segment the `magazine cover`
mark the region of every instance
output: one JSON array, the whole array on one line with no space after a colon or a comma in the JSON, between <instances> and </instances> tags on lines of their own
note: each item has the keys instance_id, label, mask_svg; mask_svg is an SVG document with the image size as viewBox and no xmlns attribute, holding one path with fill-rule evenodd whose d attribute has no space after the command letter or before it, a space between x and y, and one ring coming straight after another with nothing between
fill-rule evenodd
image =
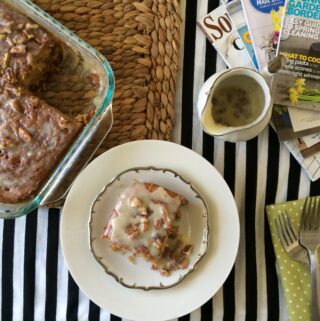
<instances>
[{"instance_id":1,"label":"magazine cover","mask_svg":"<svg viewBox=\"0 0 320 321\"><path fill-rule=\"evenodd\" d=\"M274 58L276 54L284 9L285 0L241 0L243 9L249 30L260 71L264 70L268 64L268 62Z\"/></svg>"},{"instance_id":2,"label":"magazine cover","mask_svg":"<svg viewBox=\"0 0 320 321\"><path fill-rule=\"evenodd\" d=\"M254 68L252 61L227 11L224 5L220 5L220 6L205 16L197 21L198 25L215 48L222 58L228 67L243 67Z\"/></svg>"},{"instance_id":3,"label":"magazine cover","mask_svg":"<svg viewBox=\"0 0 320 321\"><path fill-rule=\"evenodd\" d=\"M281 38L278 49L279 53L285 55L290 62L285 66L274 76L272 88L274 102L279 105L320 111L320 16L319 9L313 0L291 0L287 3L283 27L281 33Z\"/></svg>"},{"instance_id":4,"label":"magazine cover","mask_svg":"<svg viewBox=\"0 0 320 321\"><path fill-rule=\"evenodd\" d=\"M252 63L255 68L255 70L258 70L258 65L253 46L246 21L243 11L242 7L241 0L229 0L231 1L227 2L222 1L222 2L225 6L228 13L230 17L232 22L237 30L238 33L250 57Z\"/></svg>"}]
</instances>

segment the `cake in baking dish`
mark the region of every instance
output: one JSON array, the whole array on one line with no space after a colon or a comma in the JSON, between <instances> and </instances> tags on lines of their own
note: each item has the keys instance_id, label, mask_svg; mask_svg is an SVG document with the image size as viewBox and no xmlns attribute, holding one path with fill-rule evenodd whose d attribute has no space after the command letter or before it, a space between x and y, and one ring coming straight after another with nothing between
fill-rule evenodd
<instances>
[{"instance_id":1,"label":"cake in baking dish","mask_svg":"<svg viewBox=\"0 0 320 321\"><path fill-rule=\"evenodd\" d=\"M93 113L93 109L81 111L82 104L76 100L72 100L76 110L69 108L68 100L64 98L58 99L64 87L54 95L50 92L51 100L57 97L54 107L44 95L40 94L42 89L55 84L50 81L53 74L62 74L66 80L62 82L62 86L68 83L67 67L61 72L61 63L66 52L69 47L57 39L42 27L10 6L0 1L0 8L0 203L17 203L34 197L39 189L50 176L51 172L65 153L81 129L89 120ZM75 73L74 78L81 84L82 78ZM83 90L84 96L87 91Z\"/></svg>"},{"instance_id":2,"label":"cake in baking dish","mask_svg":"<svg viewBox=\"0 0 320 321\"><path fill-rule=\"evenodd\" d=\"M179 233L180 207L188 204L187 199L180 195L156 184L137 181L123 191L116 204L104 230L103 238L108 240L113 251L119 251L124 253L131 252L134 256L138 256L152 262L152 268L160 270L161 274L165 275L169 275L171 271L187 267L189 263L188 256L191 252L192 246L183 242Z\"/></svg>"},{"instance_id":3,"label":"cake in baking dish","mask_svg":"<svg viewBox=\"0 0 320 321\"><path fill-rule=\"evenodd\" d=\"M46 74L54 69L61 58L61 48L60 43L53 38L50 34L37 24L12 8L0 1L0 72L1 78L0 83L20 84L24 86L36 85Z\"/></svg>"},{"instance_id":4,"label":"cake in baking dish","mask_svg":"<svg viewBox=\"0 0 320 321\"><path fill-rule=\"evenodd\" d=\"M15 203L31 197L39 187L63 153L73 140L82 126L80 123L49 106L46 102L31 94L23 89L11 86L6 86L0 93L0 202L11 203Z\"/></svg>"}]
</instances>

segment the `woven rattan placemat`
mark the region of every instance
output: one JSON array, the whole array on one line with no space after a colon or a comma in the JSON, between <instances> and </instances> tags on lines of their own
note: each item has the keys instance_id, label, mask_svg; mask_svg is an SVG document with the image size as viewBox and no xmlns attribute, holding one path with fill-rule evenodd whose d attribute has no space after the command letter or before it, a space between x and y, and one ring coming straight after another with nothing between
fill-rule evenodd
<instances>
[{"instance_id":1,"label":"woven rattan placemat","mask_svg":"<svg viewBox=\"0 0 320 321\"><path fill-rule=\"evenodd\" d=\"M178 0L38 0L34 0L35 3L101 52L109 61L113 69L116 82L113 103L114 123L110 133L107 138L102 144L98 154L116 145L130 141L149 138L156 139L171 140L174 123L174 100L179 62L181 22L180 13L180 5Z\"/></svg>"}]
</instances>

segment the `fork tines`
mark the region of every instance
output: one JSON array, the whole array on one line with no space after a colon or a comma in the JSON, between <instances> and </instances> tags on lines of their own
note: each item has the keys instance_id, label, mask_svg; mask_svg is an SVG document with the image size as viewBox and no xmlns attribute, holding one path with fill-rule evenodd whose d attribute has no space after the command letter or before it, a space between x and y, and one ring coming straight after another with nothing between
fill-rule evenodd
<instances>
[{"instance_id":1,"label":"fork tines","mask_svg":"<svg viewBox=\"0 0 320 321\"><path fill-rule=\"evenodd\" d=\"M282 211L278 216L276 216L275 220L277 231L282 243L285 242L287 246L288 246L298 239L298 235L296 231L294 230L290 221L290 219L286 211Z\"/></svg>"},{"instance_id":2,"label":"fork tines","mask_svg":"<svg viewBox=\"0 0 320 321\"><path fill-rule=\"evenodd\" d=\"M319 228L320 224L320 214L319 216L320 208L320 202L319 197L308 197L305 202L304 205L303 209L303 213L307 214L308 212L308 215L303 215L302 214L300 224L301 222L301 229L306 230L316 230Z\"/></svg>"}]
</instances>

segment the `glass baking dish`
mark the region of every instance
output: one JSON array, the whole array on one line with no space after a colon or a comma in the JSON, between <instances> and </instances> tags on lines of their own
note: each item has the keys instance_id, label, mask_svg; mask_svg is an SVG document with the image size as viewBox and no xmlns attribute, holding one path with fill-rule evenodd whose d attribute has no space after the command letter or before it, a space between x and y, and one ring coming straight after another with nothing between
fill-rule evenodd
<instances>
[{"instance_id":1,"label":"glass baking dish","mask_svg":"<svg viewBox=\"0 0 320 321\"><path fill-rule=\"evenodd\" d=\"M54 207L61 206L68 191L74 179L89 161L107 135L111 128L113 120L112 113L112 99L114 91L114 77L112 69L106 58L95 49L88 44L29 0L1 0L29 18L41 26L62 42L75 51L82 58L85 65L87 66L99 76L100 82L96 97L93 98L95 108L95 112L88 123L82 130L48 178L43 184L35 197L27 201L15 204L0 203L0 218L15 218L27 214L39 206Z\"/></svg>"}]
</instances>

